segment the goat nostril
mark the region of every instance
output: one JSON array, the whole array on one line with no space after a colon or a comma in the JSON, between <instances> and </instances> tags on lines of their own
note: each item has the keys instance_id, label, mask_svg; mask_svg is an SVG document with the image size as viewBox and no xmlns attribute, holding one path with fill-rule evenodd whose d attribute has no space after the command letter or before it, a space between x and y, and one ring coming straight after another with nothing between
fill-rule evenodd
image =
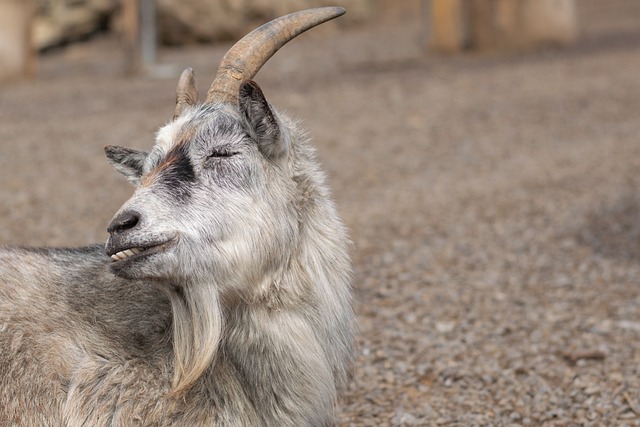
<instances>
[{"instance_id":1,"label":"goat nostril","mask_svg":"<svg viewBox=\"0 0 640 427\"><path fill-rule=\"evenodd\" d=\"M121 232L134 228L138 224L140 220L140 216L137 212L131 211L126 211L114 218L112 222L107 229L108 232L112 234L114 233Z\"/></svg>"}]
</instances>

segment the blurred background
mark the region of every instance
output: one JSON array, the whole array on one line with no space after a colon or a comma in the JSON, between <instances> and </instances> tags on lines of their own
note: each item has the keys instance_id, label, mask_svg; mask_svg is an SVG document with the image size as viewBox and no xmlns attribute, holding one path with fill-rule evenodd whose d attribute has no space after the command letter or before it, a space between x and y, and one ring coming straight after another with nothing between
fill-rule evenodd
<instances>
[{"instance_id":1,"label":"blurred background","mask_svg":"<svg viewBox=\"0 0 640 427\"><path fill-rule=\"evenodd\" d=\"M333 4L329 1L290 0L278 2L266 0L37 0L3 0L0 4L0 50L1 78L36 74L37 52L44 52L103 34L116 33L120 38L127 57L127 67L130 72L139 71L141 65L148 65L156 61L156 45L172 46L235 40L261 23L294 10ZM406 0L398 3L388 0L349 0L349 14L337 24L343 27L388 24L418 20L422 30L421 39L424 48L439 52L454 53L466 50L486 51L525 49L546 44L566 45L575 42L578 32L579 11L575 0ZM583 12L588 16L594 5L588 4Z\"/></svg>"},{"instance_id":2,"label":"blurred background","mask_svg":"<svg viewBox=\"0 0 640 427\"><path fill-rule=\"evenodd\" d=\"M356 269L356 307L361 331L354 380L339 404L339 425L431 425L640 426L640 220L640 1L630 0L346 0L347 15L300 36L277 53L255 78L273 105L304 121L324 166L340 212L351 231ZM219 61L234 40L268 19L299 9L330 4L322 0L137 0L0 0L0 245L78 246L106 240L106 224L133 190L103 158L103 146L113 144L149 150L158 127L172 118L179 71L194 67L203 97Z\"/></svg>"}]
</instances>

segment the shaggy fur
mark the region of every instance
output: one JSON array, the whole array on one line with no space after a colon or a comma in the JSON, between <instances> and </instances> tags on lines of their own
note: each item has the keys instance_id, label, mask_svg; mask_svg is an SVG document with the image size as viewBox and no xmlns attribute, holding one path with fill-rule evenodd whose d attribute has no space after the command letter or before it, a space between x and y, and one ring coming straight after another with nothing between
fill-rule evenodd
<instances>
[{"instance_id":1,"label":"shaggy fur","mask_svg":"<svg viewBox=\"0 0 640 427\"><path fill-rule=\"evenodd\" d=\"M0 248L0 425L49 426L320 426L332 424L337 390L346 384L351 363L354 327L350 291L352 272L345 229L338 217L307 139L294 122L272 109L255 83L246 81L240 89L238 105L180 103L175 119L158 132L156 144L149 153L118 147L107 147L107 158L138 188L114 217L107 246L73 249Z\"/></svg>"}]
</instances>

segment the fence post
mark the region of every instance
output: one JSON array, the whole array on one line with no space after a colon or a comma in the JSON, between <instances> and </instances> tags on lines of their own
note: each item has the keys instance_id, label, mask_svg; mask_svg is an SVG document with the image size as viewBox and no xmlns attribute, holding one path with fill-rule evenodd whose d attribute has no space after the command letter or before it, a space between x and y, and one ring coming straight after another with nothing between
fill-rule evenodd
<instances>
[{"instance_id":1,"label":"fence post","mask_svg":"<svg viewBox=\"0 0 640 427\"><path fill-rule=\"evenodd\" d=\"M431 0L431 8L430 12L432 33L431 40L431 44L432 48L438 51L446 53L454 53L460 51L465 47L467 36L467 25L465 22L465 8L464 0Z\"/></svg>"},{"instance_id":2,"label":"fence post","mask_svg":"<svg viewBox=\"0 0 640 427\"><path fill-rule=\"evenodd\" d=\"M432 48L437 51L453 53L466 49L479 50L524 49L544 44L569 44L575 40L577 33L576 0L431 0L431 8Z\"/></svg>"},{"instance_id":3,"label":"fence post","mask_svg":"<svg viewBox=\"0 0 640 427\"><path fill-rule=\"evenodd\" d=\"M135 74L139 72L141 68L140 51L140 8L139 0L122 0L123 12L122 18L123 38L123 42L125 53L127 74Z\"/></svg>"},{"instance_id":4,"label":"fence post","mask_svg":"<svg viewBox=\"0 0 640 427\"><path fill-rule=\"evenodd\" d=\"M36 2L32 0L0 0L0 81L23 77L34 77L36 72L37 54L32 42L32 24L37 8Z\"/></svg>"}]
</instances>

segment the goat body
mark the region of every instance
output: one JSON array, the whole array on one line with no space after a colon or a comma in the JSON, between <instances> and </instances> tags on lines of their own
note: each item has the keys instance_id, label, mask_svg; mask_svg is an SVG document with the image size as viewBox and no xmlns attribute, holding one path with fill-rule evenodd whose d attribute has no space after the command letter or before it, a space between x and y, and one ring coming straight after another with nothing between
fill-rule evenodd
<instances>
[{"instance_id":1,"label":"goat body","mask_svg":"<svg viewBox=\"0 0 640 427\"><path fill-rule=\"evenodd\" d=\"M175 119L159 130L155 146L149 153L120 147L105 148L112 165L138 187L111 222L107 244L74 249L4 248L0 250L0 425L131 426L208 425L241 426L320 426L333 424L333 408L338 390L345 385L352 360L354 324L350 292L352 271L345 229L337 215L311 147L297 124L271 107L252 77L262 64L248 71L235 87L214 82L205 104L198 104L193 73L187 69L179 81ZM321 22L343 13L336 7L300 12L326 15ZM272 28L261 28L262 33L273 37Z\"/></svg>"}]
</instances>

